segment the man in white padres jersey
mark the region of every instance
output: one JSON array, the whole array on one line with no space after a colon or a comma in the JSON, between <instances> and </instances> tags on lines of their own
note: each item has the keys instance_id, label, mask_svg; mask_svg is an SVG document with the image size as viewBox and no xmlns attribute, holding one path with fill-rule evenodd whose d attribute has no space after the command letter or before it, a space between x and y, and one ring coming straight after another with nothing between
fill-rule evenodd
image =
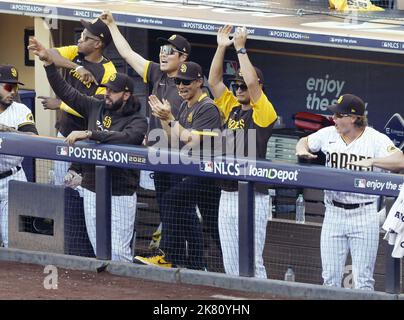
<instances>
[{"instance_id":1,"label":"man in white padres jersey","mask_svg":"<svg viewBox=\"0 0 404 320\"><path fill-rule=\"evenodd\" d=\"M0 132L20 132L32 134L38 134L35 125L32 114L29 108L23 104L13 101L17 98L18 88L18 84L22 84L18 79L18 71L12 66L6 65L0 66ZM21 168L23 157L12 156L0 154L0 238L4 247L8 247L8 181L14 180L27 181L23 168Z\"/></svg>"},{"instance_id":2,"label":"man in white padres jersey","mask_svg":"<svg viewBox=\"0 0 404 320\"><path fill-rule=\"evenodd\" d=\"M351 251L354 287L357 289L374 290L373 272L377 253L379 238L379 218L377 212L377 204L378 196L326 190L324 200L326 208L321 235L321 253L324 285L340 287L347 255ZM296 146L296 155L303 158L312 159L317 157L311 153L321 151L326 155L326 167L337 168L351 170L365 170L349 163L367 158L384 157L399 151L393 142L385 135L368 126L365 111L365 103L358 97L351 94L345 94L339 98L337 104L327 107L334 115L335 126L326 127L304 138L300 139Z\"/></svg>"}]
</instances>

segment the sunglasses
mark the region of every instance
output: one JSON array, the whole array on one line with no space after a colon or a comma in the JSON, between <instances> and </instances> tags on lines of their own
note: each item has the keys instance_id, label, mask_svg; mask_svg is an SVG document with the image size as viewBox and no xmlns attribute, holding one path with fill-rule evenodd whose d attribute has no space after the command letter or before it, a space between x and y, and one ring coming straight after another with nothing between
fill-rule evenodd
<instances>
[{"instance_id":1,"label":"sunglasses","mask_svg":"<svg viewBox=\"0 0 404 320\"><path fill-rule=\"evenodd\" d=\"M173 55L177 52L181 54L183 53L178 50L177 50L173 47L169 45L164 45L160 47L160 53L166 55Z\"/></svg>"},{"instance_id":2,"label":"sunglasses","mask_svg":"<svg viewBox=\"0 0 404 320\"><path fill-rule=\"evenodd\" d=\"M345 117L349 117L352 116L348 114L334 113L333 117L340 119Z\"/></svg>"},{"instance_id":3,"label":"sunglasses","mask_svg":"<svg viewBox=\"0 0 404 320\"><path fill-rule=\"evenodd\" d=\"M181 83L185 86L191 85L190 84L194 81L196 80L187 80L178 78L174 78L174 81L176 85L180 85Z\"/></svg>"},{"instance_id":4,"label":"sunglasses","mask_svg":"<svg viewBox=\"0 0 404 320\"><path fill-rule=\"evenodd\" d=\"M90 39L97 41L101 41L101 39L93 37L86 35L85 36L82 32L81 35L80 40L82 40L84 42L88 41Z\"/></svg>"},{"instance_id":5,"label":"sunglasses","mask_svg":"<svg viewBox=\"0 0 404 320\"><path fill-rule=\"evenodd\" d=\"M18 84L3 83L2 85L3 89L9 92L12 92L14 89L14 91L18 91Z\"/></svg>"},{"instance_id":6,"label":"sunglasses","mask_svg":"<svg viewBox=\"0 0 404 320\"><path fill-rule=\"evenodd\" d=\"M246 84L244 83L233 83L232 86L236 92L239 88L242 91L246 91L248 88Z\"/></svg>"}]
</instances>

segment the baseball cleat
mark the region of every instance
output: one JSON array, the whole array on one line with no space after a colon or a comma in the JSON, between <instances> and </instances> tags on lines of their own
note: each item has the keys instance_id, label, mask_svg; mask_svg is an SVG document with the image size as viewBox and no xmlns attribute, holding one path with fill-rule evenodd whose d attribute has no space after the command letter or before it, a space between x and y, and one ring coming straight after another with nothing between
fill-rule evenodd
<instances>
[{"instance_id":1,"label":"baseball cleat","mask_svg":"<svg viewBox=\"0 0 404 320\"><path fill-rule=\"evenodd\" d=\"M164 259L166 255L162 254L161 255L157 255L149 257L135 256L133 260L134 262L143 264L148 265L161 267L166 268L170 268L172 267L172 263L168 262Z\"/></svg>"}]
</instances>

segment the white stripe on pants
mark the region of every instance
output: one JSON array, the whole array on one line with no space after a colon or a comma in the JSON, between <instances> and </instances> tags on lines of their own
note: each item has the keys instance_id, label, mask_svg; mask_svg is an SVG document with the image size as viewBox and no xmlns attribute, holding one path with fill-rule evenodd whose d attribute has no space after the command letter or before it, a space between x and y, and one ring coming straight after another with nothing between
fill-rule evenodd
<instances>
[{"instance_id":1,"label":"white stripe on pants","mask_svg":"<svg viewBox=\"0 0 404 320\"><path fill-rule=\"evenodd\" d=\"M56 161L55 159L54 164L54 171L55 185L64 185L64 178L68 171L71 165L71 163L66 161ZM66 138L59 132L58 131L57 136L59 138Z\"/></svg>"},{"instance_id":2,"label":"white stripe on pants","mask_svg":"<svg viewBox=\"0 0 404 320\"><path fill-rule=\"evenodd\" d=\"M230 192L222 191L221 194L219 209L219 232L222 251L224 267L226 274L239 275L239 241L238 218L238 192ZM255 193L255 277L266 278L267 276L263 260L263 252L265 244L266 231L269 212L269 195L259 193Z\"/></svg>"},{"instance_id":3,"label":"white stripe on pants","mask_svg":"<svg viewBox=\"0 0 404 320\"><path fill-rule=\"evenodd\" d=\"M374 284L373 273L377 254L379 239L379 218L377 212L377 203L351 210L347 210L330 205L327 205L321 233L321 242L322 276L324 281L324 285L329 286L341 287L341 284L346 260L349 250L351 250L353 279L355 289L374 290Z\"/></svg>"},{"instance_id":4,"label":"white stripe on pants","mask_svg":"<svg viewBox=\"0 0 404 320\"><path fill-rule=\"evenodd\" d=\"M111 234L112 256L112 260L132 262L133 258L131 254L131 250L130 246L134 230L136 211L137 196L135 192L132 196L112 196L111 211ZM96 251L96 210L95 206L96 202L96 194L83 187L84 195L84 206L86 227L90 241L95 253Z\"/></svg>"},{"instance_id":5,"label":"white stripe on pants","mask_svg":"<svg viewBox=\"0 0 404 320\"><path fill-rule=\"evenodd\" d=\"M9 189L8 184L10 180L27 181L25 173L23 169L20 169L19 171L12 175L6 178L0 179L0 239L4 246L4 247L8 247L8 199Z\"/></svg>"}]
</instances>

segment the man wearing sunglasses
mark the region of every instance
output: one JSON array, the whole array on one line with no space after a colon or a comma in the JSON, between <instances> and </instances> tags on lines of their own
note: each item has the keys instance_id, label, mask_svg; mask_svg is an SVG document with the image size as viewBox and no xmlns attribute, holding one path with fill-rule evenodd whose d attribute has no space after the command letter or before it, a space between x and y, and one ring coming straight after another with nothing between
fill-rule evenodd
<instances>
[{"instance_id":1,"label":"man wearing sunglasses","mask_svg":"<svg viewBox=\"0 0 404 320\"><path fill-rule=\"evenodd\" d=\"M67 69L65 76L66 81L79 91L89 96L105 95L105 87L98 84L105 84L108 80L116 71L114 64L103 55L104 49L108 46L112 39L108 28L99 18L91 22L81 20L81 23L84 28L77 45L66 46L62 47L48 49L48 53L51 55L56 66ZM58 137L67 137L72 131L85 130L87 127L86 119L74 109L74 106L68 106L58 98L45 97L39 96L45 109L58 110L62 110L58 114L57 121L55 126L58 131ZM67 162L55 161L55 184L63 184L64 177L70 164ZM39 43L31 39L29 48L34 50Z\"/></svg>"},{"instance_id":2,"label":"man wearing sunglasses","mask_svg":"<svg viewBox=\"0 0 404 320\"><path fill-rule=\"evenodd\" d=\"M113 74L104 85L106 92L103 100L85 95L70 85L61 77L52 61L52 57L45 48L39 47L33 51L44 63L49 82L56 95L67 104L73 106L87 121L88 125L87 130L72 131L64 141L72 146L76 141L85 140L90 140L102 143L142 145L147 130L147 120L140 112L140 102L134 94L134 81L125 74L119 73ZM111 168L112 191L111 230L112 260L132 262L132 257L130 244L133 234L137 202L136 191L138 184L139 175L137 170ZM96 253L95 169L95 165L82 164L82 182L85 218L88 235L94 250ZM75 164L71 164L73 171L69 171L65 181L67 185L76 178Z\"/></svg>"},{"instance_id":3,"label":"man wearing sunglasses","mask_svg":"<svg viewBox=\"0 0 404 320\"><path fill-rule=\"evenodd\" d=\"M18 79L18 73L15 67L8 65L0 65L0 132L14 132L30 134L38 134L31 111L28 107L15 101L18 94L18 85L24 85ZM11 180L27 181L22 165L23 157L12 156L8 155L0 155L0 240L4 247L8 247L8 182Z\"/></svg>"},{"instance_id":4,"label":"man wearing sunglasses","mask_svg":"<svg viewBox=\"0 0 404 320\"><path fill-rule=\"evenodd\" d=\"M326 286L341 287L347 254L350 250L352 260L353 280L355 289L374 290L374 281L373 274L379 240L378 196L372 195L325 190L324 202L326 207L325 215L322 227L321 238L322 277ZM335 125L323 128L307 137L300 139L296 146L296 155L306 159L316 158L315 152L321 151L325 154L327 167L349 170L370 170L349 163L368 158L385 157L399 152L392 141L385 135L368 126L365 111L365 104L362 99L352 94L345 94L338 98L337 104L327 107L333 114Z\"/></svg>"},{"instance_id":5,"label":"man wearing sunglasses","mask_svg":"<svg viewBox=\"0 0 404 320\"><path fill-rule=\"evenodd\" d=\"M264 78L262 72L251 64L245 46L247 38L247 29L237 27L231 40L230 35L233 26L227 25L219 29L217 37L218 46L212 62L209 77L209 84L217 105L223 113L226 123L223 135L224 139L223 145L226 146L224 156L244 155L249 158L248 146L255 145L256 157L265 159L268 139L270 138L277 115L272 104L263 91ZM238 183L233 181L224 181L220 183L222 189L219 210L219 231L223 256L223 260L226 273L239 276L239 263L238 210ZM263 251L265 243L266 229L269 211L269 200L268 187L256 184L255 197L255 277L267 278L263 257ZM226 49L233 44L240 64L240 69L232 80L234 93L227 88L223 81L223 63ZM256 141L248 141L251 132L255 133Z\"/></svg>"},{"instance_id":6,"label":"man wearing sunglasses","mask_svg":"<svg viewBox=\"0 0 404 320\"><path fill-rule=\"evenodd\" d=\"M202 227L196 212L196 207L211 200L206 194L205 190L214 188L214 181L204 178L189 176L182 176L178 182L162 195L162 211L163 234L160 244L160 248L163 252L164 256L146 257L136 256L135 261L145 264L171 267L172 265L181 266L193 269L204 270L206 266L204 259L204 245ZM179 109L179 114L176 118L172 113L171 104L166 100L161 101L154 95L149 96L149 104L154 115L162 121L163 127L171 141L178 141L180 149L189 151L199 162L199 156L206 155L205 151L211 155L211 150L206 150L203 137L207 130L213 134L212 130L220 130L221 124L220 112L214 103L202 89L203 83L202 67L194 62L186 62L181 64L174 80L180 95L184 100ZM204 223L206 218L201 210L202 219ZM210 143L209 147L214 144Z\"/></svg>"}]
</instances>

